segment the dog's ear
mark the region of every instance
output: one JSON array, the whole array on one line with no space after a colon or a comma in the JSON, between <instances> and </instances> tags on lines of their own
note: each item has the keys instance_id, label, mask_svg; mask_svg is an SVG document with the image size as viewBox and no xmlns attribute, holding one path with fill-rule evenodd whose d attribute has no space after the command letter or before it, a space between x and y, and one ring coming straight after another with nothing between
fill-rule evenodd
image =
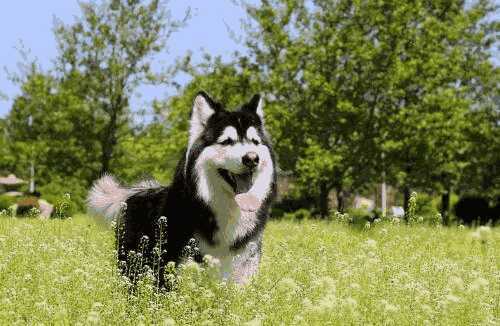
<instances>
[{"instance_id":1,"label":"dog's ear","mask_svg":"<svg viewBox=\"0 0 500 326\"><path fill-rule=\"evenodd\" d=\"M263 106L263 100L260 94L255 94L248 103L243 106L242 109L243 110L250 112L255 113L259 116L263 123L264 119Z\"/></svg>"},{"instance_id":2,"label":"dog's ear","mask_svg":"<svg viewBox=\"0 0 500 326\"><path fill-rule=\"evenodd\" d=\"M205 128L208 121L211 116L219 109L219 105L215 101L211 99L209 95L203 91L199 91L194 100L190 118L190 128L189 143L192 144L201 134Z\"/></svg>"}]
</instances>

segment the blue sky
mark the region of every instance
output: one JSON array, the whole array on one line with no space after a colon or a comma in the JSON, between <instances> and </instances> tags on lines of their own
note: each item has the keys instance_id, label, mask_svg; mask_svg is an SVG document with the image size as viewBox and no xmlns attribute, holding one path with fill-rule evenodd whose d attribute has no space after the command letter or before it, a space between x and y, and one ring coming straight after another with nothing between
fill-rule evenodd
<instances>
[{"instance_id":1,"label":"blue sky","mask_svg":"<svg viewBox=\"0 0 500 326\"><path fill-rule=\"evenodd\" d=\"M1 42L0 55L0 92L5 94L10 98L6 100L0 99L0 117L5 116L10 108L12 100L19 91L19 87L10 81L3 68L16 72L18 62L20 58L16 48L22 40L24 47L31 50L31 56L37 59L45 71L52 67L52 61L57 55L56 44L52 30L54 16L66 23L71 23L75 16L81 16L77 0L47 0L43 1L29 0L3 1L0 13L0 38ZM228 57L235 50L242 50L242 45L231 39L227 30L226 24L238 34L240 30L240 21L245 15L243 9L235 5L231 1L211 0L171 0L168 5L174 17L182 17L188 7L192 8L194 15L186 27L171 37L168 50L158 56L156 62L172 63L176 57L185 55L189 49L196 54L202 48L212 55L221 55ZM143 107L148 105L152 99L165 97L166 91L164 87L145 86L138 89L139 96L134 96L132 107Z\"/></svg>"}]
</instances>

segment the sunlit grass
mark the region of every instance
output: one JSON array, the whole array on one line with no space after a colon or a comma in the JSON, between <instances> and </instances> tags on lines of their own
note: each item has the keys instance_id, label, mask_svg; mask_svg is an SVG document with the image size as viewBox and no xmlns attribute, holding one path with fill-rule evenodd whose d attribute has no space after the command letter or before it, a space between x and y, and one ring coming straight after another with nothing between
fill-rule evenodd
<instances>
[{"instance_id":1,"label":"sunlit grass","mask_svg":"<svg viewBox=\"0 0 500 326\"><path fill-rule=\"evenodd\" d=\"M380 223L360 231L343 224L317 221L292 222L272 221L266 230L263 260L259 274L249 286L243 288L215 281L207 270L198 266L186 266L180 274L177 290L166 294L158 294L150 279L143 280L135 294L129 295L126 285L115 269L113 232L109 227L85 216L64 220L51 220L0 218L0 324L24 323L31 324L139 324L219 324L240 325L244 323L271 325L280 324L308 325L341 324L449 324L499 324L500 317L500 230L487 228L478 229L396 225Z\"/></svg>"}]
</instances>

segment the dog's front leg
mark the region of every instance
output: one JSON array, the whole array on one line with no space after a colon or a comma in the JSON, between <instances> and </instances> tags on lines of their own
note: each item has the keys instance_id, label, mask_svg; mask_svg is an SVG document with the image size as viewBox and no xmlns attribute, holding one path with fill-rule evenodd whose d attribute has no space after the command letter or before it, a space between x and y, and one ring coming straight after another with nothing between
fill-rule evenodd
<instances>
[{"instance_id":1,"label":"dog's front leg","mask_svg":"<svg viewBox=\"0 0 500 326\"><path fill-rule=\"evenodd\" d=\"M256 239L249 242L244 248L233 260L233 273L232 278L235 283L242 285L247 284L252 276L257 272L261 257L262 235L259 235Z\"/></svg>"}]
</instances>

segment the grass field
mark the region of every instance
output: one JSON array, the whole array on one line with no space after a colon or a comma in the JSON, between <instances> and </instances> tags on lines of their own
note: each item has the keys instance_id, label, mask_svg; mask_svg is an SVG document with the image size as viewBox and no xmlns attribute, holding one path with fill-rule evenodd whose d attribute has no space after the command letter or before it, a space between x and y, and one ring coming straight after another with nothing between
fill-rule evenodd
<instances>
[{"instance_id":1,"label":"grass field","mask_svg":"<svg viewBox=\"0 0 500 326\"><path fill-rule=\"evenodd\" d=\"M314 221L296 222L272 221L266 231L263 260L259 274L250 285L243 288L215 281L210 275L211 271L192 265L182 268L177 290L166 294L158 293L146 278L135 295L128 295L126 283L118 276L115 268L113 231L108 227L84 215L66 220L51 220L0 218L0 324L147 324L176 325L193 324L216 325L285 325L373 324L396 325L498 325L500 321L500 229L441 228L437 227L396 225L381 223L364 230L357 230L343 224Z\"/></svg>"}]
</instances>

